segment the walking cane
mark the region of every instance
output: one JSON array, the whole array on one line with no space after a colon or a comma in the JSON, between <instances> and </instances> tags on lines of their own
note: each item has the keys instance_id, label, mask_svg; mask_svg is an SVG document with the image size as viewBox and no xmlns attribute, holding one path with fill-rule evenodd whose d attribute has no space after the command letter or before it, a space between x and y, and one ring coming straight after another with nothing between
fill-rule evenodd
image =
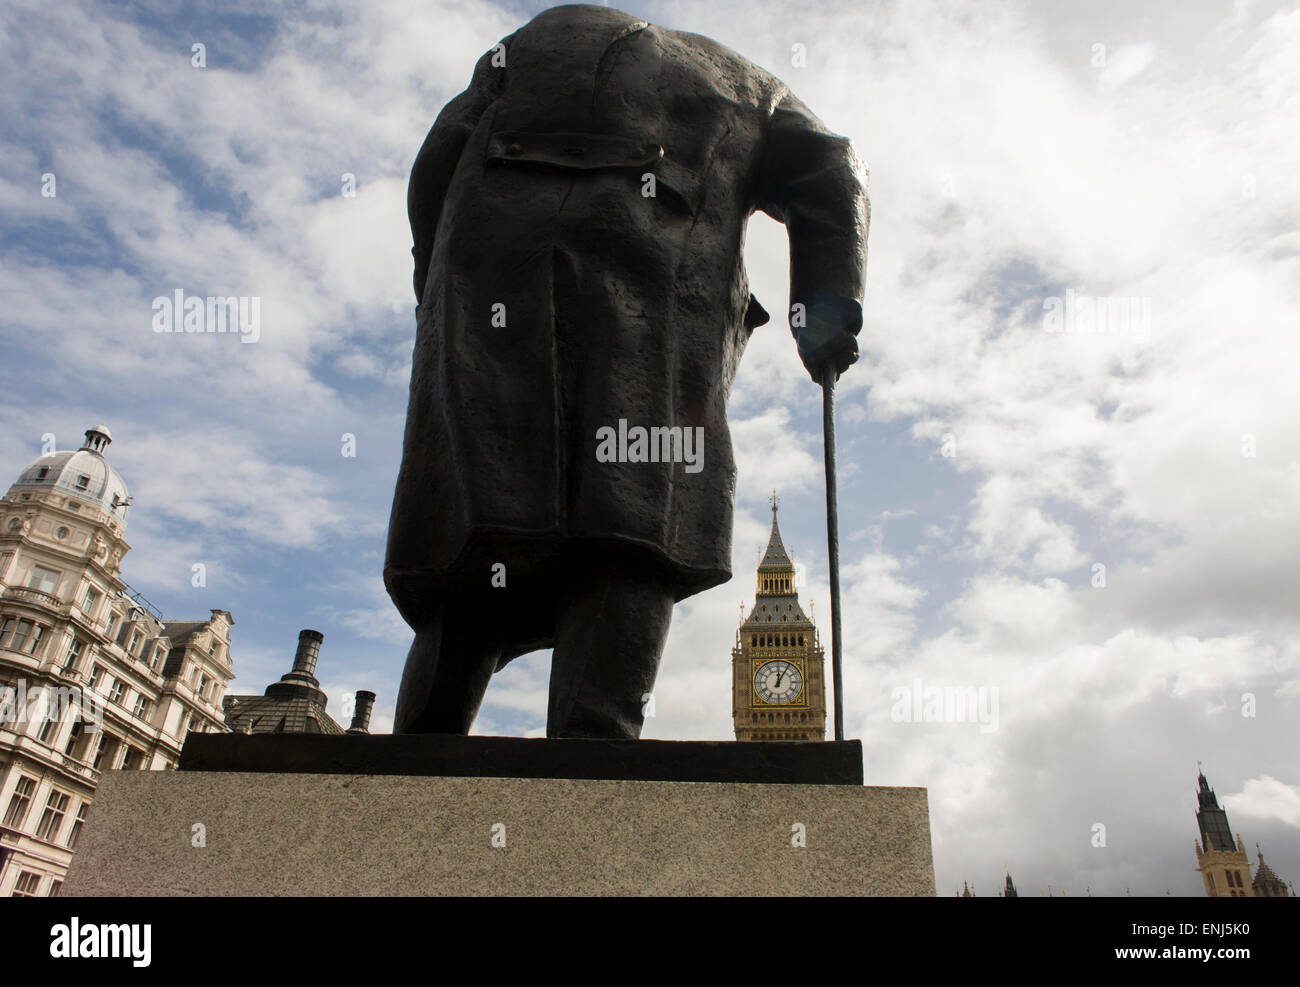
<instances>
[{"instance_id":1,"label":"walking cane","mask_svg":"<svg viewBox=\"0 0 1300 987\"><path fill-rule=\"evenodd\" d=\"M822 374L824 453L826 487L828 546L828 560L830 575L832 650L832 672L834 696L834 719L835 741L844 740L843 725L841 623L838 545L838 519L836 477L836 453L834 415L834 388L838 374L834 361L829 361L824 365Z\"/></svg>"}]
</instances>

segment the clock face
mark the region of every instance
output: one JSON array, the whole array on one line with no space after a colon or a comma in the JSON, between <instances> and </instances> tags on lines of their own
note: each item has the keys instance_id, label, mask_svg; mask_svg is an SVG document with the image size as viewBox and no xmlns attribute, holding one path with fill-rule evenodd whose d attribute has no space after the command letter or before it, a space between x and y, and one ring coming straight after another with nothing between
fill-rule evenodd
<instances>
[{"instance_id":1,"label":"clock face","mask_svg":"<svg viewBox=\"0 0 1300 987\"><path fill-rule=\"evenodd\" d=\"M783 660L773 660L761 665L756 672L754 683L755 691L765 702L778 705L791 703L799 697L802 691L803 683L801 671L794 664Z\"/></svg>"}]
</instances>

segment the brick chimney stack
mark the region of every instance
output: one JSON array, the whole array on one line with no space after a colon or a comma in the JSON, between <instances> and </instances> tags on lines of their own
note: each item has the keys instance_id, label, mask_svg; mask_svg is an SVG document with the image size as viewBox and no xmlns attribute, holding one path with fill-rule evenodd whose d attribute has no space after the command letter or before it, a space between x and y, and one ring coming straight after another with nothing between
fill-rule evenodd
<instances>
[{"instance_id":1,"label":"brick chimney stack","mask_svg":"<svg viewBox=\"0 0 1300 987\"><path fill-rule=\"evenodd\" d=\"M371 715L376 698L376 694L372 691L360 690L355 695L355 708L352 722L347 732L351 734L368 734Z\"/></svg>"}]
</instances>

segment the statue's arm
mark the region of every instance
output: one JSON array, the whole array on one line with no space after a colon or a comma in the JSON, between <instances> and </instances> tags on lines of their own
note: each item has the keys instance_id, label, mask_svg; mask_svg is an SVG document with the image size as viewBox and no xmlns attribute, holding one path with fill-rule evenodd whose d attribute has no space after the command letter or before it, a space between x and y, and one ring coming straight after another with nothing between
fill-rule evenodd
<instances>
[{"instance_id":1,"label":"statue's arm","mask_svg":"<svg viewBox=\"0 0 1300 987\"><path fill-rule=\"evenodd\" d=\"M445 196L466 143L486 110L502 91L506 67L492 65L495 48L478 60L469 88L445 105L428 134L416 158L408 187L408 215L413 236L414 284L417 302L422 302L438 222ZM512 36L499 43L508 49Z\"/></svg>"},{"instance_id":2,"label":"statue's arm","mask_svg":"<svg viewBox=\"0 0 1300 987\"><path fill-rule=\"evenodd\" d=\"M798 342L800 356L815 381L820 381L821 367L829 358L841 372L857 359L856 335L861 328L869 212L866 170L848 139L830 132L808 107L788 92L774 107L760 153L755 206L786 225L790 247L791 328Z\"/></svg>"}]
</instances>

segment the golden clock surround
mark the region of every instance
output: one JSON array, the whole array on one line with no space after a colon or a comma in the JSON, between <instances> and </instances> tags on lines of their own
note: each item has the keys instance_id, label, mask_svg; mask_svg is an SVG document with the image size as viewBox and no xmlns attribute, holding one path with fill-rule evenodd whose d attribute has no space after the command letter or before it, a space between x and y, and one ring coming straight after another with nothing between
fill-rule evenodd
<instances>
[{"instance_id":1,"label":"golden clock surround","mask_svg":"<svg viewBox=\"0 0 1300 987\"><path fill-rule=\"evenodd\" d=\"M800 658L792 654L769 654L755 657L751 652L750 662L751 708L756 709L786 710L793 709L808 709L808 704L809 684L806 663ZM801 682L799 695L792 700L784 703L769 703L753 687L759 669L774 661L785 661L799 672Z\"/></svg>"}]
</instances>

